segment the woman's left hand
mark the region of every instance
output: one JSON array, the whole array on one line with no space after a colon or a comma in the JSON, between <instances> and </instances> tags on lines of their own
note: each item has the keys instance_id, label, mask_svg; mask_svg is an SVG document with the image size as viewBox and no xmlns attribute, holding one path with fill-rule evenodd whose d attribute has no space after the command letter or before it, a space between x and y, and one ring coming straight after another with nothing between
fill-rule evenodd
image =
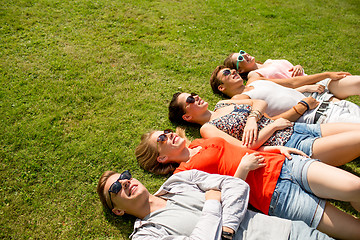
<instances>
[{"instance_id":1,"label":"woman's left hand","mask_svg":"<svg viewBox=\"0 0 360 240\"><path fill-rule=\"evenodd\" d=\"M292 71L292 73L291 77L302 76L304 72L304 71L301 65L297 65L295 66L291 69L288 71Z\"/></svg>"},{"instance_id":2,"label":"woman's left hand","mask_svg":"<svg viewBox=\"0 0 360 240\"><path fill-rule=\"evenodd\" d=\"M285 146L278 146L278 149L280 153L290 160L292 159L291 154L295 154L303 156L308 158L310 157L305 154L305 153L300 150L294 148L290 148Z\"/></svg>"},{"instance_id":3,"label":"woman's left hand","mask_svg":"<svg viewBox=\"0 0 360 240\"><path fill-rule=\"evenodd\" d=\"M253 143L253 141L256 141L258 136L258 128L255 116L250 118L249 117L244 128L242 139L243 143L243 145L248 146L248 145Z\"/></svg>"}]
</instances>

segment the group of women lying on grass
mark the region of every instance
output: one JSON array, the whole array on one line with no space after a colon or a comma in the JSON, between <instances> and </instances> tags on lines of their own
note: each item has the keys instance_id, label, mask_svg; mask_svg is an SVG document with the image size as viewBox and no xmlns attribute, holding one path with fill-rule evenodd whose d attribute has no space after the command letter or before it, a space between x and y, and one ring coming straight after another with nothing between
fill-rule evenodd
<instances>
[{"instance_id":1,"label":"group of women lying on grass","mask_svg":"<svg viewBox=\"0 0 360 240\"><path fill-rule=\"evenodd\" d=\"M99 181L98 192L103 205L117 215L129 214L138 217L134 227L133 239L221 239L327 239L331 237L342 239L358 239L360 235L360 220L336 208L324 199L332 199L349 202L356 211L360 211L360 178L337 167L349 162L360 156L360 109L357 105L341 99L350 95L359 95L360 78L343 72L334 72L304 76L302 68L283 60L267 61L263 64L256 63L254 58L245 52L241 51L229 56L225 61L225 66L217 67L211 77L210 83L214 91L232 98L218 102L214 111L208 110L208 103L195 93L175 93L169 105L169 119L175 123L195 123L201 125L200 133L203 138L189 142L181 128L174 132L170 130L145 132L135 153L141 167L156 174L174 173L154 195L150 194L142 184L132 177L130 173L105 172ZM239 74L247 73L248 84L245 86ZM261 85L272 84L272 90L267 94ZM248 203L261 213L246 210ZM303 94L304 89L317 92L315 94ZM326 86L316 86L318 81L326 82ZM264 100L258 100L258 95L267 95ZM275 98L283 91L282 99ZM312 86L301 87L306 84L316 84Z\"/></svg>"}]
</instances>

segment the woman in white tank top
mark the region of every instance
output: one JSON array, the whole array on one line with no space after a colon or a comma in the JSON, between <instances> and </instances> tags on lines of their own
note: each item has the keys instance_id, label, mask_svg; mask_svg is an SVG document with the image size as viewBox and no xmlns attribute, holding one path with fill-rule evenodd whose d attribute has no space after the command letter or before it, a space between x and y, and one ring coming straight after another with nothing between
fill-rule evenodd
<instances>
[{"instance_id":1,"label":"woman in white tank top","mask_svg":"<svg viewBox=\"0 0 360 240\"><path fill-rule=\"evenodd\" d=\"M289 79L293 77L306 75L302 66L298 65L295 66L286 60L277 60L267 59L264 63L256 62L254 57L242 50L238 53L232 53L224 60L224 65L232 69L237 69L240 74L247 73L249 80L262 78L271 79ZM339 99L344 99L353 95L360 95L360 76L353 76L347 75L347 76L337 81L326 80L313 85L307 85L296 89L302 92L315 92L322 93L326 88Z\"/></svg>"}]
</instances>

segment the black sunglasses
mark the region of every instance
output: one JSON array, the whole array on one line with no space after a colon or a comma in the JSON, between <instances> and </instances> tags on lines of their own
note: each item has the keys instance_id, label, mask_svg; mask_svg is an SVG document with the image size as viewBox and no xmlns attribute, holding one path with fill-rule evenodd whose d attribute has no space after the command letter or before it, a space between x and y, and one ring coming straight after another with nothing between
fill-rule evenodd
<instances>
[{"instance_id":1,"label":"black sunglasses","mask_svg":"<svg viewBox=\"0 0 360 240\"><path fill-rule=\"evenodd\" d=\"M111 209L115 208L114 207L111 198L111 193L115 193L116 195L122 188L122 184L118 181L121 180L126 180L124 179L130 180L132 177L131 173L127 170L122 173L121 173L119 177L110 187L108 191L111 205Z\"/></svg>"},{"instance_id":2,"label":"black sunglasses","mask_svg":"<svg viewBox=\"0 0 360 240\"><path fill-rule=\"evenodd\" d=\"M163 142L167 141L168 138L166 134L172 133L174 131L170 129L165 129L163 134L160 134L157 139L157 142Z\"/></svg>"},{"instance_id":3,"label":"black sunglasses","mask_svg":"<svg viewBox=\"0 0 360 240\"><path fill-rule=\"evenodd\" d=\"M193 103L195 102L195 100L194 96L195 96L199 95L195 93L191 93L190 96L187 97L186 102L186 103L190 103L188 104Z\"/></svg>"},{"instance_id":4,"label":"black sunglasses","mask_svg":"<svg viewBox=\"0 0 360 240\"><path fill-rule=\"evenodd\" d=\"M222 74L225 76L227 76L231 74L231 70L230 69L227 69L223 70Z\"/></svg>"}]
</instances>

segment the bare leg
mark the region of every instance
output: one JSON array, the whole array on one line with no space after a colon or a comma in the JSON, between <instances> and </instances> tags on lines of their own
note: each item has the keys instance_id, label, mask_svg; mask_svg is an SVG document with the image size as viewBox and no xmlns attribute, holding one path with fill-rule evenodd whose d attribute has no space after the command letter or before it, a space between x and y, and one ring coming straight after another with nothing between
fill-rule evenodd
<instances>
[{"instance_id":1,"label":"bare leg","mask_svg":"<svg viewBox=\"0 0 360 240\"><path fill-rule=\"evenodd\" d=\"M352 216L343 212L335 207L329 203L326 203L324 213L320 222L317 228L320 231L325 233L334 238L339 239L359 239L360 233L360 220L355 218Z\"/></svg>"},{"instance_id":2,"label":"bare leg","mask_svg":"<svg viewBox=\"0 0 360 240\"><path fill-rule=\"evenodd\" d=\"M309 167L307 174L309 185L315 195L322 198L328 198L351 202L354 206L360 202L360 178L343 170L325 164L320 162L314 162ZM327 202L323 216L318 226L318 230L319 230L333 237L343 239L359 239L360 233L360 220L340 210L328 203Z\"/></svg>"},{"instance_id":3,"label":"bare leg","mask_svg":"<svg viewBox=\"0 0 360 240\"><path fill-rule=\"evenodd\" d=\"M345 164L351 161L360 156L360 131L354 131L350 132L345 132L327 136L319 138L314 141L312 158L320 159L324 163L334 166L340 166Z\"/></svg>"},{"instance_id":4,"label":"bare leg","mask_svg":"<svg viewBox=\"0 0 360 240\"><path fill-rule=\"evenodd\" d=\"M360 202L360 178L348 172L338 168L325 164L321 162L312 162L308 169L307 177L309 185L314 194L320 198L340 200L341 201L350 202L357 211L360 211L358 207Z\"/></svg>"},{"instance_id":5,"label":"bare leg","mask_svg":"<svg viewBox=\"0 0 360 240\"><path fill-rule=\"evenodd\" d=\"M337 81L332 80L328 85L328 90L329 88L330 92L334 94L337 98L344 99L350 96L355 95L360 95L360 76L348 76L344 78Z\"/></svg>"},{"instance_id":6,"label":"bare leg","mask_svg":"<svg viewBox=\"0 0 360 240\"><path fill-rule=\"evenodd\" d=\"M336 134L345 132L349 132L360 131L360 124L358 123L326 123L320 125L321 127L321 131L322 137L324 137Z\"/></svg>"}]
</instances>

